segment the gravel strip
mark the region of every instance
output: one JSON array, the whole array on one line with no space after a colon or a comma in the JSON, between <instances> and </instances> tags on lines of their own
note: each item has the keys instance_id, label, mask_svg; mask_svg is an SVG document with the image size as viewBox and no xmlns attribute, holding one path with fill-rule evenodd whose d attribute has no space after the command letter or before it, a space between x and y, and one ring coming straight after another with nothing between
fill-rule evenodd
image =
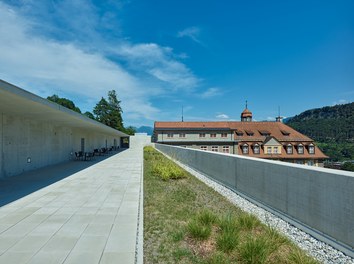
<instances>
[{"instance_id":1,"label":"gravel strip","mask_svg":"<svg viewBox=\"0 0 354 264\"><path fill-rule=\"evenodd\" d=\"M302 249L322 263L333 263L337 264L341 263L346 264L354 264L354 259L346 255L323 242L318 240L310 235L290 224L277 216L254 204L240 196L231 190L207 177L191 168L175 160L174 161L187 171L225 197L231 202L243 210L256 216L265 224L270 226L276 229L287 237Z\"/></svg>"}]
</instances>

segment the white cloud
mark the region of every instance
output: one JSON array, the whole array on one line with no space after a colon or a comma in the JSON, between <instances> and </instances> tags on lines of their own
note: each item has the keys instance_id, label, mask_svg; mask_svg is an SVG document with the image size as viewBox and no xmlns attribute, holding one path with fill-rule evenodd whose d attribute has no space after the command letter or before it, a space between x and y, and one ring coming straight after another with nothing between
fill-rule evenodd
<instances>
[{"instance_id":1,"label":"white cloud","mask_svg":"<svg viewBox=\"0 0 354 264\"><path fill-rule=\"evenodd\" d=\"M220 89L216 87L213 87L208 89L200 95L202 96L200 97L205 98L209 98L221 95L222 93Z\"/></svg>"},{"instance_id":2,"label":"white cloud","mask_svg":"<svg viewBox=\"0 0 354 264\"><path fill-rule=\"evenodd\" d=\"M199 39L200 32L200 28L196 27L189 27L185 29L181 31L180 30L177 34L177 37L182 38L182 37L186 37L191 39L195 42L199 44L203 44L202 43Z\"/></svg>"},{"instance_id":3,"label":"white cloud","mask_svg":"<svg viewBox=\"0 0 354 264\"><path fill-rule=\"evenodd\" d=\"M225 114L218 114L216 117L216 118L221 119L229 119L229 116Z\"/></svg>"},{"instance_id":4,"label":"white cloud","mask_svg":"<svg viewBox=\"0 0 354 264\"><path fill-rule=\"evenodd\" d=\"M153 43L147 44L135 44L137 45L127 44L123 45L115 49L115 52L130 63L131 67L140 71L143 71L164 83L168 84L175 90L192 90L199 84L200 80L182 63L175 60L173 52L171 48L163 47Z\"/></svg>"},{"instance_id":5,"label":"white cloud","mask_svg":"<svg viewBox=\"0 0 354 264\"><path fill-rule=\"evenodd\" d=\"M198 86L200 79L195 76L187 66L178 61L171 48L163 47L153 43L145 44L134 44L121 40L119 44L105 43L102 50L83 45L78 37L79 42L66 39L61 41L50 37L48 32L59 30L52 25L42 34L43 29L38 21L31 17L23 15L24 11L19 8L9 6L0 2L0 34L2 38L0 42L0 78L15 84L41 96L47 96L57 92L61 96L66 96L73 100L84 110L92 110L92 102L97 102L101 96L106 96L108 90L116 89L122 104L125 116L132 119L144 119L154 120L159 111L150 101L152 96L181 90L186 91L191 91ZM79 1L86 8L89 19L84 19L84 27L80 26L79 21L70 22L70 35L81 29L92 38L95 44L102 41L94 29L98 20L89 4ZM119 57L113 61L106 57L107 53ZM70 5L70 1L64 1L57 5ZM75 97L80 99L81 103L74 100ZM129 67L123 67L123 62ZM29 1L34 4L37 1ZM62 6L64 10L69 9ZM20 7L25 10L25 6Z\"/></svg>"}]
</instances>

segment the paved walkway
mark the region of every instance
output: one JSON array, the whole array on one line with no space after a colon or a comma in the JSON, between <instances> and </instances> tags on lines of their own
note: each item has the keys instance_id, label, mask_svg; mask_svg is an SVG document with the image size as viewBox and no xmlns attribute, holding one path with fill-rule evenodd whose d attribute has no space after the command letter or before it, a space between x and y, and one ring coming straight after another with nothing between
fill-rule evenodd
<instances>
[{"instance_id":1,"label":"paved walkway","mask_svg":"<svg viewBox=\"0 0 354 264\"><path fill-rule=\"evenodd\" d=\"M142 147L146 138L142 140L133 140L131 148L76 172L17 200L0 207L0 264L14 263L18 264L25 263L47 264L52 263L96 263L142 263L142 172L143 154ZM67 164L61 165L67 169ZM56 172L61 169L56 166ZM19 180L27 175L22 175Z\"/></svg>"}]
</instances>

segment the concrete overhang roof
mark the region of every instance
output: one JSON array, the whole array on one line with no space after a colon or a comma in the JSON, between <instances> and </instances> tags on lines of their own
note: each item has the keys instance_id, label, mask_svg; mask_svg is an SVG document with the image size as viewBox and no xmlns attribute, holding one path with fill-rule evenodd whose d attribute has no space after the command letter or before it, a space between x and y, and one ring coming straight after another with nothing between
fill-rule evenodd
<instances>
[{"instance_id":1,"label":"concrete overhang roof","mask_svg":"<svg viewBox=\"0 0 354 264\"><path fill-rule=\"evenodd\" d=\"M38 96L4 81L0 79L0 113L11 115L16 115L28 118L35 121L39 121L48 122L60 126L64 126L89 130L108 134L114 136L129 137L129 135L100 123L85 116L60 105Z\"/></svg>"}]
</instances>

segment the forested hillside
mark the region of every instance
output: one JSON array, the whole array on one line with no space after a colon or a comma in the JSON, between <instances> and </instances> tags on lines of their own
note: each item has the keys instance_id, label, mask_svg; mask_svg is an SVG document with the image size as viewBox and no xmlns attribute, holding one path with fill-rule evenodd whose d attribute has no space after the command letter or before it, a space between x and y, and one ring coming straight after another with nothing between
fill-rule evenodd
<instances>
[{"instance_id":1,"label":"forested hillside","mask_svg":"<svg viewBox=\"0 0 354 264\"><path fill-rule=\"evenodd\" d=\"M308 110L287 120L287 125L308 136L316 141L321 149L333 160L354 160L354 102L349 104L330 106L316 109Z\"/></svg>"}]
</instances>

